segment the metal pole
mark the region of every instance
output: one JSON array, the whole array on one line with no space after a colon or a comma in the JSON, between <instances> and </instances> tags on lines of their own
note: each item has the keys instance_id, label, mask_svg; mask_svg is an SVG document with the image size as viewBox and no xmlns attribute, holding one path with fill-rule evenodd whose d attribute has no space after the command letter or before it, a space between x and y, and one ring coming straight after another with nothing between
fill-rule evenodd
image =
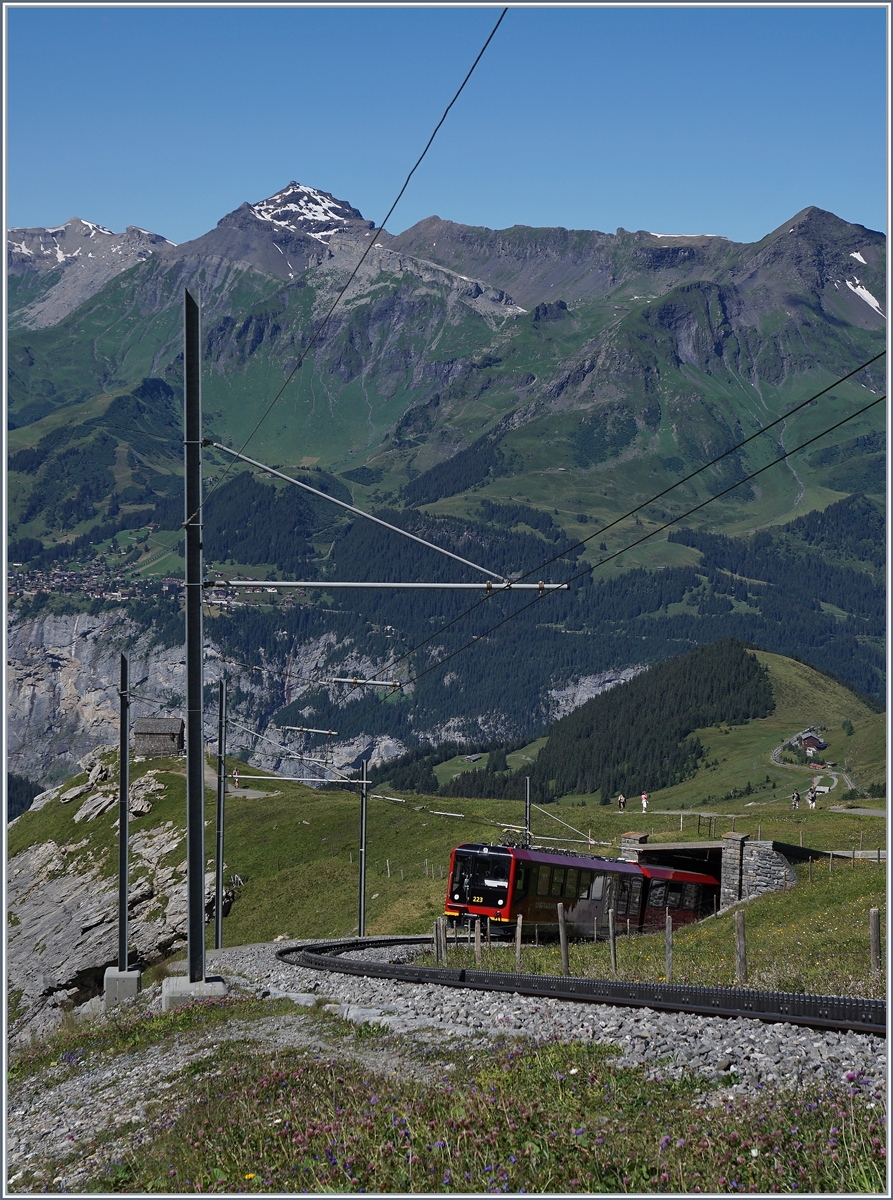
<instances>
[{"instance_id":1,"label":"metal pole","mask_svg":"<svg viewBox=\"0 0 893 1200\"><path fill-rule=\"evenodd\" d=\"M526 846L529 847L531 843L530 825L531 813L530 778L526 777L525 821L526 839Z\"/></svg>"},{"instance_id":2,"label":"metal pole","mask_svg":"<svg viewBox=\"0 0 893 1200\"><path fill-rule=\"evenodd\" d=\"M747 986L747 967L745 921L745 914L741 909L735 912L735 944L736 980L739 986Z\"/></svg>"},{"instance_id":3,"label":"metal pole","mask_svg":"<svg viewBox=\"0 0 893 1200\"><path fill-rule=\"evenodd\" d=\"M611 968L615 977L617 973L616 938L615 919L615 912L613 907L608 910L608 930Z\"/></svg>"},{"instance_id":4,"label":"metal pole","mask_svg":"<svg viewBox=\"0 0 893 1200\"><path fill-rule=\"evenodd\" d=\"M204 751L203 734L202 521L201 390L200 345L201 341L199 301L185 288L184 293L184 423L185 509L186 704L187 886L187 950L189 982L201 982L205 977Z\"/></svg>"},{"instance_id":5,"label":"metal pole","mask_svg":"<svg viewBox=\"0 0 893 1200\"><path fill-rule=\"evenodd\" d=\"M869 914L870 950L871 970L873 974L879 974L881 969L880 942L880 933L879 908L871 908Z\"/></svg>"},{"instance_id":6,"label":"metal pole","mask_svg":"<svg viewBox=\"0 0 893 1200\"><path fill-rule=\"evenodd\" d=\"M366 828L368 787L367 778L367 764L365 759L362 764L359 863L359 915L358 924L360 937L365 937L365 889L366 867Z\"/></svg>"},{"instance_id":7,"label":"metal pole","mask_svg":"<svg viewBox=\"0 0 893 1200\"><path fill-rule=\"evenodd\" d=\"M224 843L224 814L226 775L225 755L226 719L226 682L222 677L219 683L217 803L215 918L215 948L222 949L222 922Z\"/></svg>"},{"instance_id":8,"label":"metal pole","mask_svg":"<svg viewBox=\"0 0 893 1200\"><path fill-rule=\"evenodd\" d=\"M119 790L119 853L118 922L118 971L128 970L128 900L129 868L128 861L129 839L129 734L130 730L129 713L130 702L129 691L129 661L127 655L120 654Z\"/></svg>"},{"instance_id":9,"label":"metal pole","mask_svg":"<svg viewBox=\"0 0 893 1200\"><path fill-rule=\"evenodd\" d=\"M557 908L561 961L561 971L564 976L569 976L570 972L569 966L568 947L565 918L565 912L563 903L559 902Z\"/></svg>"}]
</instances>

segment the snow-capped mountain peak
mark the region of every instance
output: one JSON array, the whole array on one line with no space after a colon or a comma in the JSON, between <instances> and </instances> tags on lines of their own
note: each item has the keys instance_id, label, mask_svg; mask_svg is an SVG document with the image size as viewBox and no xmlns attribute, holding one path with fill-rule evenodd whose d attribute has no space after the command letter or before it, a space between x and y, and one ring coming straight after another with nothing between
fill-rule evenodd
<instances>
[{"instance_id":1,"label":"snow-capped mountain peak","mask_svg":"<svg viewBox=\"0 0 893 1200\"><path fill-rule=\"evenodd\" d=\"M293 232L308 235L326 244L333 234L349 222L364 220L361 213L350 205L314 188L291 181L288 186L267 199L249 206L250 210L257 218Z\"/></svg>"}]
</instances>

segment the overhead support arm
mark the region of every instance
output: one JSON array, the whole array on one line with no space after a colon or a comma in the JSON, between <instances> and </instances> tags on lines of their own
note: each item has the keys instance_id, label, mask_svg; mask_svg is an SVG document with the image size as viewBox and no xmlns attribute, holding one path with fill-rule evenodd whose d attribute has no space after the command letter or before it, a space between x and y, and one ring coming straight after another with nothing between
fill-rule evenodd
<instances>
[{"instance_id":1,"label":"overhead support arm","mask_svg":"<svg viewBox=\"0 0 893 1200\"><path fill-rule=\"evenodd\" d=\"M484 590L489 593L518 590L537 590L541 593L569 589L569 583L516 583L505 581L495 585L490 580L477 583L389 582L295 581L261 580L241 580L213 581L205 580L203 587L242 588L254 587L277 588L317 588L325 590L349 588L445 590Z\"/></svg>"}]
</instances>

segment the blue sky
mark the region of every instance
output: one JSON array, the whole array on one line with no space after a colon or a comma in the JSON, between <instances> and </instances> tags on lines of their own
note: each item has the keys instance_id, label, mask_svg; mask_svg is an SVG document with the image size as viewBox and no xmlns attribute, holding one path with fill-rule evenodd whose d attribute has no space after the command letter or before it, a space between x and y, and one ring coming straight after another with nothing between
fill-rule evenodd
<instances>
[{"instance_id":1,"label":"blue sky","mask_svg":"<svg viewBox=\"0 0 893 1200\"><path fill-rule=\"evenodd\" d=\"M824 8L801 5L785 8L512 8L388 225L396 233L429 215L498 228L516 224L722 234L740 241L756 240L811 203L874 229L886 229L886 10L883 6ZM333 193L379 222L498 16L499 8L312 8L279 6L233 8L8 8L7 225L56 225L75 215L121 230L133 223L181 242L203 234L243 201L259 201L294 179Z\"/></svg>"}]
</instances>

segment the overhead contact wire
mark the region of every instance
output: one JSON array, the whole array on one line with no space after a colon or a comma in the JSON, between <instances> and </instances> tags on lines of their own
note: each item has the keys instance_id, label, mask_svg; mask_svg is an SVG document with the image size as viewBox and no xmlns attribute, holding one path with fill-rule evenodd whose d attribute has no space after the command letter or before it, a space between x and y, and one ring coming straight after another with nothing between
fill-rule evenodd
<instances>
[{"instance_id":1,"label":"overhead contact wire","mask_svg":"<svg viewBox=\"0 0 893 1200\"><path fill-rule=\"evenodd\" d=\"M425 157L451 109L458 99L468 82L508 11L508 6L502 11L497 21L461 84L446 108L419 157L407 176L399 192L378 229L374 230L368 245L326 314L315 330L308 345L300 355L295 365L241 446L241 453L245 450L288 386L322 333L379 237L402 197L412 177ZM232 462L225 467L222 474L204 498L201 507L222 484L231 468ZM197 513L193 513L184 524L195 519Z\"/></svg>"},{"instance_id":2,"label":"overhead contact wire","mask_svg":"<svg viewBox=\"0 0 893 1200\"><path fill-rule=\"evenodd\" d=\"M848 416L731 485L722 491L673 518L639 538L564 581L569 584L589 574L659 533L723 497L767 470L797 453L886 400L886 395L882 395ZM476 643L481 638L488 636L544 598L539 596L523 605L489 628L475 639L466 643L406 681L404 686L414 684L431 672L437 669ZM384 702L385 698L378 700L344 727L350 728ZM333 707L326 716L335 711L338 706Z\"/></svg>"},{"instance_id":3,"label":"overhead contact wire","mask_svg":"<svg viewBox=\"0 0 893 1200\"><path fill-rule=\"evenodd\" d=\"M877 361L887 353L883 351L786 412L780 417L761 428L710 461L637 506L631 509L585 538L523 574L514 582L518 582L537 574L553 563L567 556L596 537L601 537L609 530L651 505L739 450L748 443L782 422ZM472 613L492 597L488 594L468 607L451 620L380 670L375 676L389 671Z\"/></svg>"}]
</instances>

